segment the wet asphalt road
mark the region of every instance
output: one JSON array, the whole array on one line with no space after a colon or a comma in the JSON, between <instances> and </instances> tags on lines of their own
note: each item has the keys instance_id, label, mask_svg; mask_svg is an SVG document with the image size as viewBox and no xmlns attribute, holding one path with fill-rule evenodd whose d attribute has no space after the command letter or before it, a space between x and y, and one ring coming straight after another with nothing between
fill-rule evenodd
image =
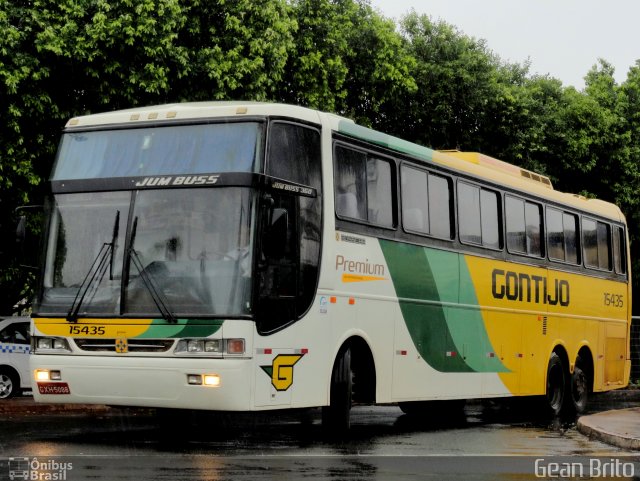
<instances>
[{"instance_id":1,"label":"wet asphalt road","mask_svg":"<svg viewBox=\"0 0 640 481\"><path fill-rule=\"evenodd\" d=\"M405 415L395 406L356 406L352 415L353 426L348 436L337 437L326 434L320 426L320 410L253 414L161 413L151 410L117 409L84 413L29 414L0 414L0 479L9 479L11 457L14 469L19 457L30 464L29 479L91 480L307 480L353 480L536 479L550 463L557 462L561 468L569 463L582 463L588 471L568 473L589 477L588 465L594 459L613 468L613 459L626 463L626 474L621 467L612 479L626 479L632 462L635 479L640 479L640 453L630 453L586 438L576 431L574 420L537 421L525 405L471 402L460 415L445 418L418 420ZM594 410L628 407L628 403L606 399L594 404Z\"/></svg>"}]
</instances>

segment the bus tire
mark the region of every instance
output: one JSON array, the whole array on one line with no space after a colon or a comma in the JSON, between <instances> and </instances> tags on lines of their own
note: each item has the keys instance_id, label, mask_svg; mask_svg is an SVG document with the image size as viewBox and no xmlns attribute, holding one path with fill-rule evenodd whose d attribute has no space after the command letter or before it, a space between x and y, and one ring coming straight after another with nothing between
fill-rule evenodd
<instances>
[{"instance_id":1,"label":"bus tire","mask_svg":"<svg viewBox=\"0 0 640 481\"><path fill-rule=\"evenodd\" d=\"M553 416L559 416L562 412L566 401L568 381L567 380L567 372L561 358L555 353L552 353L548 363L546 387L546 406L548 413Z\"/></svg>"},{"instance_id":2,"label":"bus tire","mask_svg":"<svg viewBox=\"0 0 640 481\"><path fill-rule=\"evenodd\" d=\"M335 362L332 373L330 391L330 405L323 407L322 414L322 422L325 429L331 432L347 432L350 428L350 413L352 404L353 384L353 372L351 364L351 349L348 347L343 349Z\"/></svg>"},{"instance_id":3,"label":"bus tire","mask_svg":"<svg viewBox=\"0 0 640 481\"><path fill-rule=\"evenodd\" d=\"M589 392L589 385L588 378L578 359L578 361L571 376L571 407L574 412L578 414L583 414L586 410Z\"/></svg>"},{"instance_id":4,"label":"bus tire","mask_svg":"<svg viewBox=\"0 0 640 481\"><path fill-rule=\"evenodd\" d=\"M0 369L0 399L8 399L12 397L16 396L19 391L19 379L17 375L9 369Z\"/></svg>"}]
</instances>

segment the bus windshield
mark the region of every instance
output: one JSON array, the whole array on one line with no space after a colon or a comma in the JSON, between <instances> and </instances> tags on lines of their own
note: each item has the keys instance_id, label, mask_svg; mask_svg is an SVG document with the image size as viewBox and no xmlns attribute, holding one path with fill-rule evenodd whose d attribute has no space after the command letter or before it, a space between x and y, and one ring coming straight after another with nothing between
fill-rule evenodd
<instances>
[{"instance_id":1,"label":"bus windshield","mask_svg":"<svg viewBox=\"0 0 640 481\"><path fill-rule=\"evenodd\" d=\"M238 122L195 125L181 125L115 130L103 130L65 133L63 137L51 181L65 180L109 178L175 174L194 174L232 172L258 172L263 125L258 122Z\"/></svg>"},{"instance_id":2,"label":"bus windshield","mask_svg":"<svg viewBox=\"0 0 640 481\"><path fill-rule=\"evenodd\" d=\"M80 316L111 316L118 315L159 317L159 302L174 316L214 316L241 317L250 314L250 283L252 260L252 232L254 221L254 192L246 187L220 187L209 189L195 188L137 191L60 194L54 196L45 268L43 291L38 309L42 313L71 316L74 310Z\"/></svg>"}]
</instances>

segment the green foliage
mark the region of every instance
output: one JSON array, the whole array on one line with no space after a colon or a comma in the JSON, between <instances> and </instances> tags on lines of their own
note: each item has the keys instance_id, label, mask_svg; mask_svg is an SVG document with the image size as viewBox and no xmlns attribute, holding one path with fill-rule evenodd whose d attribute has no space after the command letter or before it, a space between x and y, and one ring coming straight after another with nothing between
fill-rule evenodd
<instances>
[{"instance_id":1,"label":"green foliage","mask_svg":"<svg viewBox=\"0 0 640 481\"><path fill-rule=\"evenodd\" d=\"M292 4L298 27L295 36L296 51L289 56L286 79L282 86L278 100L331 111L351 117L361 124L383 129L387 124L387 112L397 112L397 102L409 93L415 91L416 85L410 71L414 63L403 40L395 31L395 24L377 14L365 0L294 0Z\"/></svg>"},{"instance_id":2,"label":"green foliage","mask_svg":"<svg viewBox=\"0 0 640 481\"><path fill-rule=\"evenodd\" d=\"M627 216L634 245L640 237L640 61L629 70L626 82L617 85L612 66L602 59L586 74L586 88L580 92L549 76L531 76L527 65L505 63L492 53L484 41L465 36L454 27L411 12L398 25L378 13L364 0L0 0L0 130L0 225L5 233L0 241L0 315L29 294L33 275L19 265L13 233L18 205L42 202L62 126L71 116L147 104L193 100L243 99L283 101L339 113L367 125L430 147L476 150L551 176L557 188L618 203ZM22 261L37 264L37 254Z\"/></svg>"},{"instance_id":3,"label":"green foliage","mask_svg":"<svg viewBox=\"0 0 640 481\"><path fill-rule=\"evenodd\" d=\"M487 103L499 94L499 63L483 42L462 35L452 26L442 22L435 23L428 17L411 13L405 17L402 23L402 32L409 45L409 49L416 62L412 72L418 87L413 95L407 97L403 110L408 116L410 121L408 134L413 140L438 148L459 148L467 150L477 149L480 139L477 132L488 119L489 110Z\"/></svg>"}]
</instances>

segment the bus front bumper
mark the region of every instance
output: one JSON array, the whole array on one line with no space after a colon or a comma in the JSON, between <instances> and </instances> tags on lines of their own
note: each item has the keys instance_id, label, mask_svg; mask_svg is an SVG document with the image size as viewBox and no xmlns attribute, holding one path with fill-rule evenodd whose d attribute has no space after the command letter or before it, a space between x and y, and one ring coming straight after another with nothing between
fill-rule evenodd
<instances>
[{"instance_id":1,"label":"bus front bumper","mask_svg":"<svg viewBox=\"0 0 640 481\"><path fill-rule=\"evenodd\" d=\"M252 409L252 359L212 359L132 357L124 358L89 356L84 357L57 355L32 355L30 363L33 380L33 391L36 402L100 404L147 407L239 411L246 411Z\"/></svg>"}]
</instances>

